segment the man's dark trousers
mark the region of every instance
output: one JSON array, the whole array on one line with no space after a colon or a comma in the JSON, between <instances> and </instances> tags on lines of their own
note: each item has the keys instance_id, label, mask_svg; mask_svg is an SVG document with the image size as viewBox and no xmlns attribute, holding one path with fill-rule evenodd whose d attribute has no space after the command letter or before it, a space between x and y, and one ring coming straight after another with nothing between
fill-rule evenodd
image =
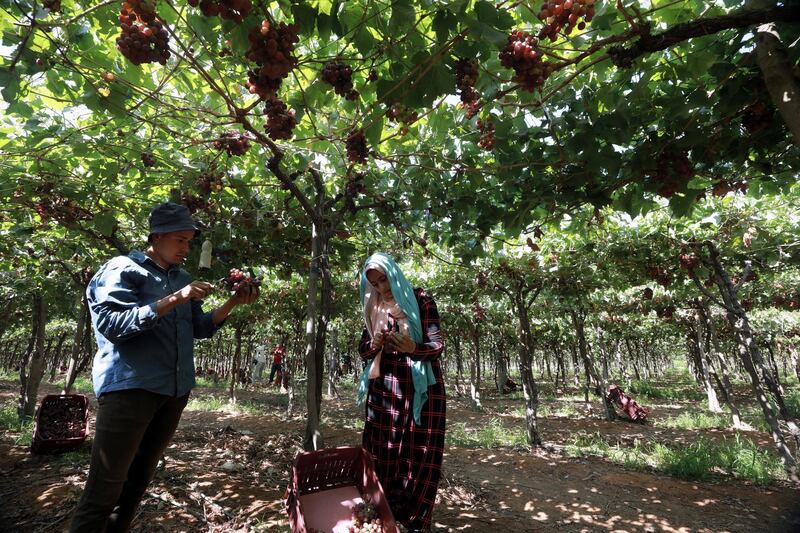
<instances>
[{"instance_id":1,"label":"man's dark trousers","mask_svg":"<svg viewBox=\"0 0 800 533\"><path fill-rule=\"evenodd\" d=\"M106 392L99 399L90 471L84 492L71 523L70 533L109 532L127 531L135 515L140 502L155 472L159 460L174 434L189 396L175 397L158 394L140 389Z\"/></svg>"}]
</instances>

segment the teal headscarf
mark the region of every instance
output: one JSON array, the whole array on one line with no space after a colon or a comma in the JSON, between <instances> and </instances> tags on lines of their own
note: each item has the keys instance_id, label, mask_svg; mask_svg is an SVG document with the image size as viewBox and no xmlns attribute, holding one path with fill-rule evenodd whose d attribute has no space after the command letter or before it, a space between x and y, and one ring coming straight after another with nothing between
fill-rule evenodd
<instances>
[{"instance_id":1,"label":"teal headscarf","mask_svg":"<svg viewBox=\"0 0 800 533\"><path fill-rule=\"evenodd\" d=\"M364 311L366 304L366 290L368 282L366 274L368 265L378 265L384 272L390 285L393 297L405 314L408 320L411 337L417 343L421 343L423 339L422 327L419 306L412 287L400 269L391 257L383 253L375 253L367 259L362 270L360 286L360 300ZM421 411L428 397L427 388L436 382L431 363L427 361L412 361L411 365L412 379L414 387L413 410L414 422L419 425L421 421ZM370 365L367 365L360 378L357 397L357 404L361 405L365 399L369 383L369 373Z\"/></svg>"}]
</instances>

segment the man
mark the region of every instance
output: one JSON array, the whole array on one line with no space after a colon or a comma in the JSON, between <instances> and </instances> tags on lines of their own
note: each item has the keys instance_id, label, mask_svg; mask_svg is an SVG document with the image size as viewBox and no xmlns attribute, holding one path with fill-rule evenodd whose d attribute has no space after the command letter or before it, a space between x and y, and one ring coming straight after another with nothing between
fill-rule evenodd
<instances>
[{"instance_id":1,"label":"man","mask_svg":"<svg viewBox=\"0 0 800 533\"><path fill-rule=\"evenodd\" d=\"M278 378L277 385L281 386L283 377L282 374L282 362L284 354L284 348L282 344L279 344L273 351L273 362L271 367L271 371L269 380L269 384L272 384L276 373L278 373Z\"/></svg>"},{"instance_id":2,"label":"man","mask_svg":"<svg viewBox=\"0 0 800 533\"><path fill-rule=\"evenodd\" d=\"M215 288L210 283L191 280L191 276L178 266L188 255L191 240L200 232L186 207L169 202L154 207L149 218L148 247L145 252L135 251L108 261L94 276L86 291L98 348L93 364L93 383L99 406L89 476L71 524L71 532L127 531L154 473L158 462L174 434L191 390L195 385L193 355L194 338L210 338L236 305L254 303L260 294L257 287L245 284L219 308L209 313L202 312L201 301Z\"/></svg>"},{"instance_id":3,"label":"man","mask_svg":"<svg viewBox=\"0 0 800 533\"><path fill-rule=\"evenodd\" d=\"M252 381L255 385L255 383L260 383L262 379L262 375L266 365L266 346L260 343L256 348L254 354L254 364L252 376Z\"/></svg>"}]
</instances>

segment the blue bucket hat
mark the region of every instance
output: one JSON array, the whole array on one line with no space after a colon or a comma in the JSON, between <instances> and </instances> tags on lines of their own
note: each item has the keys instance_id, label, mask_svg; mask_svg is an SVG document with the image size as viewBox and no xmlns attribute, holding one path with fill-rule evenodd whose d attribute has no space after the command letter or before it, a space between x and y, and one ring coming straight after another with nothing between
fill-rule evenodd
<instances>
[{"instance_id":1,"label":"blue bucket hat","mask_svg":"<svg viewBox=\"0 0 800 533\"><path fill-rule=\"evenodd\" d=\"M192 218L189 210L186 206L177 204L172 202L165 202L157 206L151 211L148 219L150 235L155 234L175 232L191 230L195 232L195 236L200 233L200 228Z\"/></svg>"}]
</instances>

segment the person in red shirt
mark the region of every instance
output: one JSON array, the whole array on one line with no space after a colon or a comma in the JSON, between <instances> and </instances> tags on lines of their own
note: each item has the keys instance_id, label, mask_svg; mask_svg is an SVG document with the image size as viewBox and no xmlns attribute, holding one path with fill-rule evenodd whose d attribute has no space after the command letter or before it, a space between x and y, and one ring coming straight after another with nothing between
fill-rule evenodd
<instances>
[{"instance_id":1,"label":"person in red shirt","mask_svg":"<svg viewBox=\"0 0 800 533\"><path fill-rule=\"evenodd\" d=\"M278 373L278 384L281 384L284 350L283 344L279 344L273 351L273 361L269 381L271 385L275 376L276 372Z\"/></svg>"}]
</instances>

